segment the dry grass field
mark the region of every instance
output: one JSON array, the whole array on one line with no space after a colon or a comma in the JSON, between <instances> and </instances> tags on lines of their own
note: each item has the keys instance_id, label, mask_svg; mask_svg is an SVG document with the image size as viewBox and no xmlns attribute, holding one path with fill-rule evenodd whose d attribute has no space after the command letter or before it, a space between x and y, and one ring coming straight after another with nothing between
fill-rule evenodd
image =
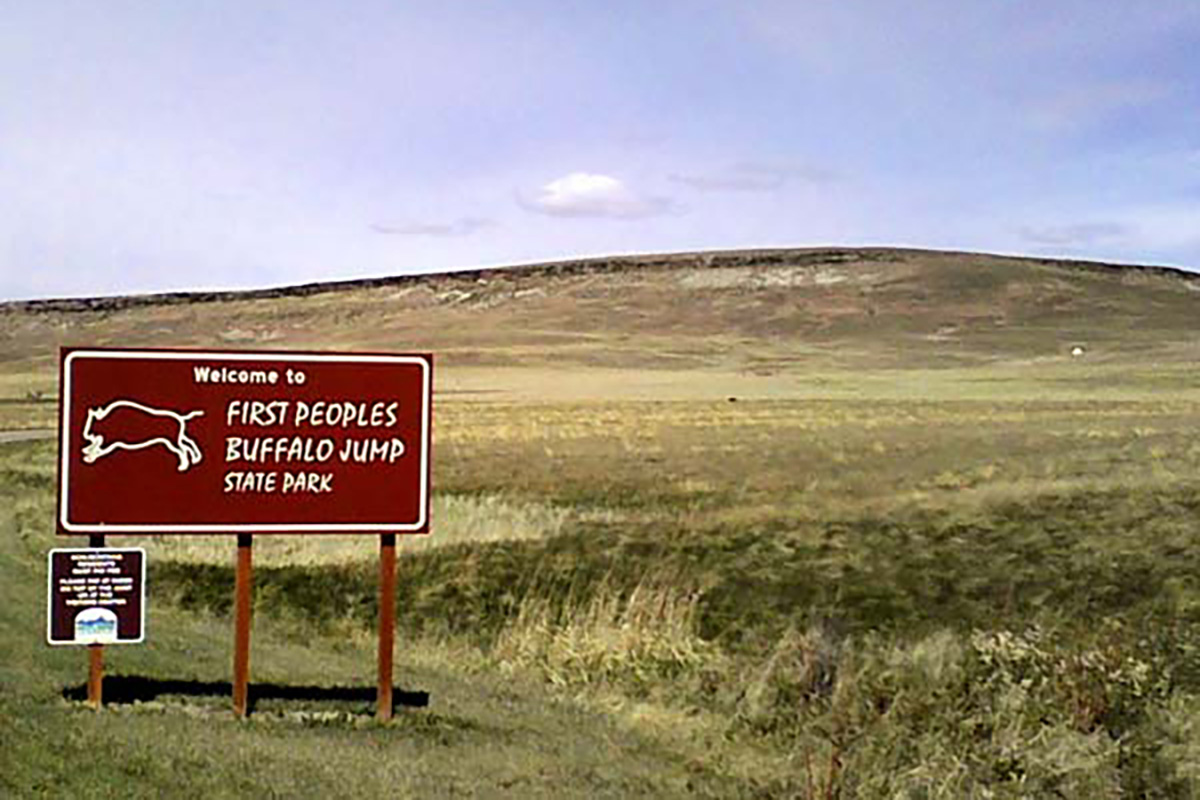
<instances>
[{"instance_id":1,"label":"dry grass field","mask_svg":"<svg viewBox=\"0 0 1200 800\"><path fill-rule=\"evenodd\" d=\"M53 426L59 344L434 351L436 360L433 534L401 540L398 649L403 689L428 692L428 703L383 726L369 719L375 594L374 541L349 537L256 537L255 676L261 699L247 724L227 712L233 542L219 537L121 538L150 551L151 633L148 644L111 653L118 703L94 715L75 702L83 655L42 645L45 550L53 546L54 442L0 444L0 638L11 644L0 670L0 791L22 797L45 793L247 795L869 797L1194 797L1200 788L1200 381L1200 279L1168 271L912 251L755 251L623 260L392 281L277 295L14 304L0 308L0 431Z\"/></svg>"}]
</instances>

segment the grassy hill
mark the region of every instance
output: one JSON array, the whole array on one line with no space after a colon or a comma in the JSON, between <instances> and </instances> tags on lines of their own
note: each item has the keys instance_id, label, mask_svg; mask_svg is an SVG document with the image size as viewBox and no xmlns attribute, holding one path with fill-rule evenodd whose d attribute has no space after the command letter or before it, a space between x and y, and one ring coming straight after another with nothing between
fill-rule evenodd
<instances>
[{"instance_id":1,"label":"grassy hill","mask_svg":"<svg viewBox=\"0 0 1200 800\"><path fill-rule=\"evenodd\" d=\"M233 543L218 536L117 541L150 550L151 624L148 644L111 653L117 704L95 716L75 703L83 654L42 646L44 553L53 543L54 446L48 442L0 444L0 640L11 644L0 665L0 788L19 797L64 788L66 792L451 796L1193 797L1200 788L1200 451L1200 276L1170 270L952 253L871 249L730 252L600 260L255 292L27 302L0 305L0 430L54 426L58 345L420 350L436 353L434 534L401 542L399 682L429 697L384 727L368 719L375 584L372 542L348 537L257 537L255 674L261 702L247 725L226 711Z\"/></svg>"},{"instance_id":2,"label":"grassy hill","mask_svg":"<svg viewBox=\"0 0 1200 800\"><path fill-rule=\"evenodd\" d=\"M890 250L751 251L583 261L533 267L387 279L256 292L26 302L0 304L0 400L19 401L28 390L50 392L57 345L71 343L208 347L408 349L437 352L444 391L486 391L536 396L542 392L592 399L623 391L608 381L624 372L673 374L686 385L678 394L691 397L713 375L742 378L753 391L803 396L815 391L808 378L823 371L942 369L998 365L1026 366L1065 356L1073 345L1085 345L1092 365L1181 364L1196 357L1195 325L1200 276L1176 271L938 252ZM544 370L580 372L584 380L569 387L534 386Z\"/></svg>"}]
</instances>

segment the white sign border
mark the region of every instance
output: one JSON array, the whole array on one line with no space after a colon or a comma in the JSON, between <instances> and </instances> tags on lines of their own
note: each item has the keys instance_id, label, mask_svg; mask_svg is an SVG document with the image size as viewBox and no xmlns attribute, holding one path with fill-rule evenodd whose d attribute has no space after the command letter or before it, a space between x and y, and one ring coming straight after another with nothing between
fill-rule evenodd
<instances>
[{"instance_id":1,"label":"white sign border","mask_svg":"<svg viewBox=\"0 0 1200 800\"><path fill-rule=\"evenodd\" d=\"M285 351L266 351L222 352L178 350L112 350L78 349L67 354L62 367L62 407L60 411L60 467L59 522L62 530L72 534L171 533L410 533L426 528L429 503L430 422L432 394L430 358L415 355L290 353ZM72 361L81 357L119 359L199 360L309 362L339 362L416 364L422 369L423 412L421 423L421 448L419 515L417 521L412 523L328 524L297 523L289 524L80 524L69 521L69 477Z\"/></svg>"},{"instance_id":2,"label":"white sign border","mask_svg":"<svg viewBox=\"0 0 1200 800\"><path fill-rule=\"evenodd\" d=\"M99 548L81 547L73 548L52 548L47 555L47 622L46 635L47 643L52 646L82 646L93 644L74 640L54 640L53 635L53 599L54 595L53 574L53 558L56 553L87 553L102 554L110 552L118 552L125 553L136 552L141 554L141 566L139 584L141 600L139 608L139 639L116 639L110 642L103 642L104 646L122 644L137 644L144 643L146 638L146 583L147 559L145 547L103 547Z\"/></svg>"}]
</instances>

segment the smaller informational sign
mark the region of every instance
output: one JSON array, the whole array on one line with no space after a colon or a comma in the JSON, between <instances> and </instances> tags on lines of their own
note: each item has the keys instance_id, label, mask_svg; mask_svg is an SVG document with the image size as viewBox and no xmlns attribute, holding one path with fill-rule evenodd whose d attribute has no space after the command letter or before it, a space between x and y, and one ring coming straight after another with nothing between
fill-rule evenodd
<instances>
[{"instance_id":1,"label":"smaller informational sign","mask_svg":"<svg viewBox=\"0 0 1200 800\"><path fill-rule=\"evenodd\" d=\"M145 551L141 548L58 548L50 550L48 576L49 598L47 639L51 645L75 645L137 643L144 641L145 579Z\"/></svg>"}]
</instances>

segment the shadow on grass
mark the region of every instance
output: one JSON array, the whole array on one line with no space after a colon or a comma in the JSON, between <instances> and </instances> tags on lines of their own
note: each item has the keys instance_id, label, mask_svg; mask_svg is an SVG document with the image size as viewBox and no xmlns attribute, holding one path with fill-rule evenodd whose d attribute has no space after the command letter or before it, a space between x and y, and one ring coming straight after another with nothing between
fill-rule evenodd
<instances>
[{"instance_id":1,"label":"shadow on grass","mask_svg":"<svg viewBox=\"0 0 1200 800\"><path fill-rule=\"evenodd\" d=\"M117 675L104 677L102 689L104 705L129 704L152 701L165 696L232 698L232 684L226 681L172 680L132 675ZM326 702L366 704L373 708L376 700L375 687L291 685L272 683L252 682L249 686L249 712L253 712L260 701L287 701L299 703ZM429 706L429 693L424 691L411 691L393 688L393 706L423 708ZM61 694L66 700L80 702L87 700L87 684L65 687Z\"/></svg>"}]
</instances>

